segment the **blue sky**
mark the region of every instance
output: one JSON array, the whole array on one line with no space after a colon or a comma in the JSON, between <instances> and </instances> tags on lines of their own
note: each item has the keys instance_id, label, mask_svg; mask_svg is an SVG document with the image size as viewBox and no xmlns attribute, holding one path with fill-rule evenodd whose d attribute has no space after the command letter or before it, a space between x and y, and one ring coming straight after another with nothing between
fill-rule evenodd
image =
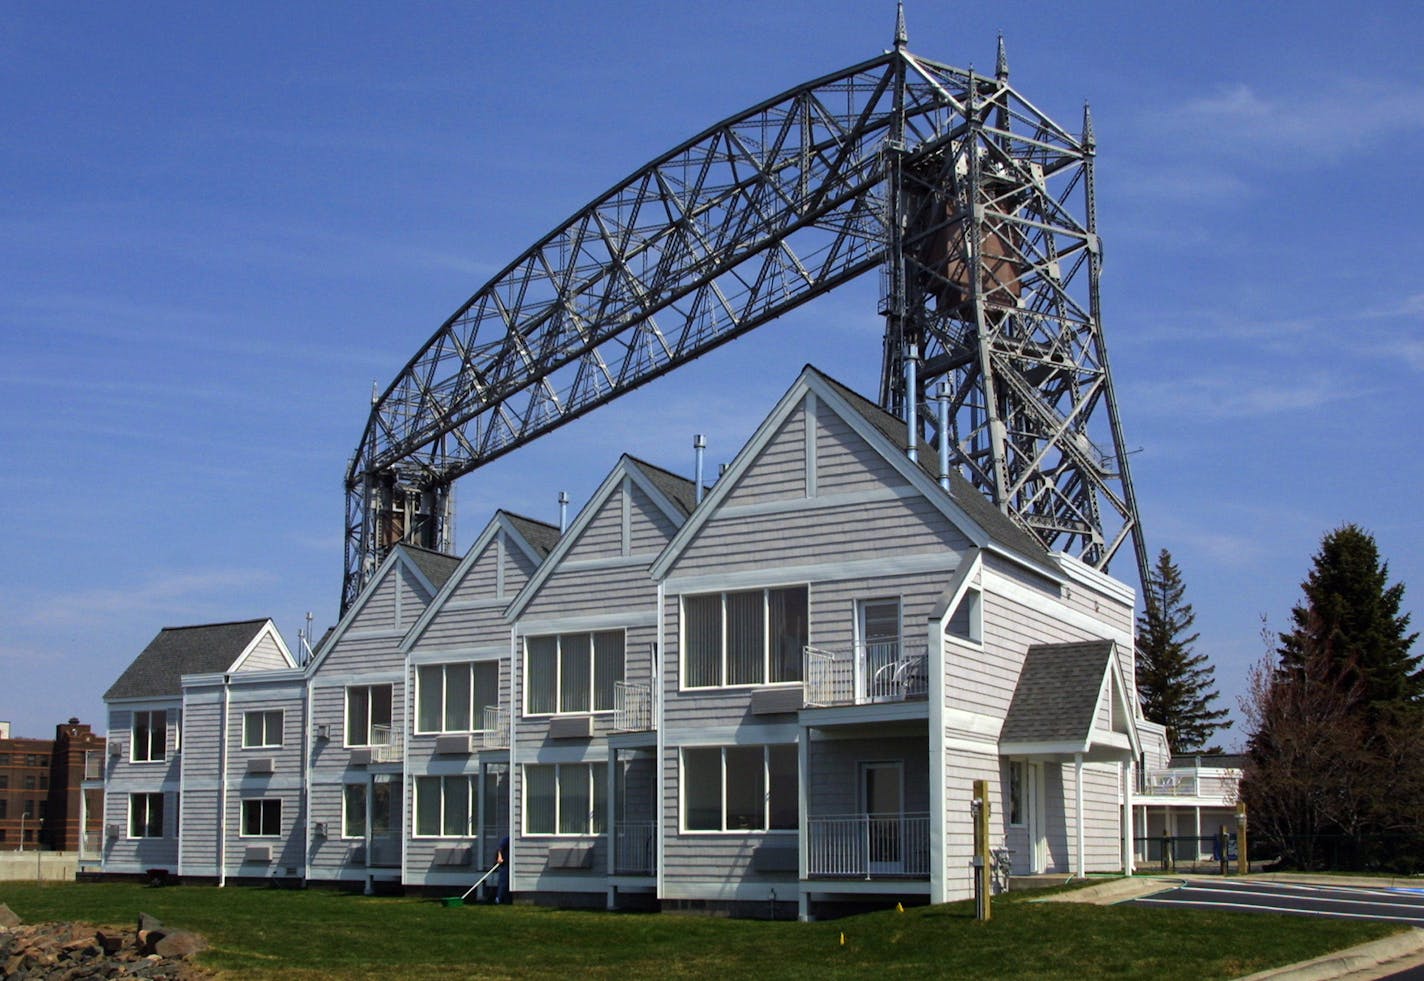
<instances>
[{"instance_id":1,"label":"blue sky","mask_svg":"<svg viewBox=\"0 0 1424 981\"><path fill-rule=\"evenodd\" d=\"M0 26L0 436L8 559L0 573L0 718L35 736L73 714L102 728L102 693L161 626L272 615L292 645L308 609L320 629L335 620L342 567L342 474L365 420L373 381L384 387L451 311L528 244L646 161L717 120L805 81L875 55L892 41L893 2L713 3L9 5ZM1047 114L1076 129L1084 99L1092 102L1097 136L1104 323L1150 551L1169 548L1181 566L1224 700L1233 707L1248 665L1261 655L1260 615L1282 626L1323 532L1349 520L1372 530L1414 610L1424 589L1424 524L1418 519L1420 382L1424 380L1424 69L1418 56L1424 13L1411 3L1340 4L932 4L908 3L910 50L944 62L992 70L996 33L1005 33L1014 84ZM467 546L497 506L556 521L560 489L580 506L624 450L690 474L692 433L707 433L711 461L729 460L806 361L873 395L881 325L869 276L460 481L458 541Z\"/></svg>"}]
</instances>

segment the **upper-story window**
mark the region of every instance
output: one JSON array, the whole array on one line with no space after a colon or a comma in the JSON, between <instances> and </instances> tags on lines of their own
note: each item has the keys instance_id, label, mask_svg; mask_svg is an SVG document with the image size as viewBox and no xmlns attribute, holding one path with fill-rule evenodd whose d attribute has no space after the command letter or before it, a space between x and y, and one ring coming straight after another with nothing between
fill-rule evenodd
<instances>
[{"instance_id":1,"label":"upper-story window","mask_svg":"<svg viewBox=\"0 0 1424 981\"><path fill-rule=\"evenodd\" d=\"M346 746L360 746L390 745L392 741L392 684L355 686L346 688Z\"/></svg>"},{"instance_id":2,"label":"upper-story window","mask_svg":"<svg viewBox=\"0 0 1424 981\"><path fill-rule=\"evenodd\" d=\"M164 795L160 793L137 793L129 795L129 828L128 837L133 838L160 838L164 836L163 823L163 813Z\"/></svg>"},{"instance_id":3,"label":"upper-story window","mask_svg":"<svg viewBox=\"0 0 1424 981\"><path fill-rule=\"evenodd\" d=\"M965 592L945 626L946 635L974 643L982 643L983 632L982 611L982 595L980 589L970 588Z\"/></svg>"},{"instance_id":4,"label":"upper-story window","mask_svg":"<svg viewBox=\"0 0 1424 981\"><path fill-rule=\"evenodd\" d=\"M683 597L684 638L684 688L754 685L802 681L802 655L808 640L808 591L806 586L722 593Z\"/></svg>"},{"instance_id":5,"label":"upper-story window","mask_svg":"<svg viewBox=\"0 0 1424 981\"><path fill-rule=\"evenodd\" d=\"M242 744L244 748L279 747L283 744L283 724L284 714L282 710L257 710L245 712L244 716Z\"/></svg>"},{"instance_id":6,"label":"upper-story window","mask_svg":"<svg viewBox=\"0 0 1424 981\"><path fill-rule=\"evenodd\" d=\"M624 659L625 635L623 631L601 631L526 638L525 715L535 715L613 711L615 684L624 680Z\"/></svg>"},{"instance_id":7,"label":"upper-story window","mask_svg":"<svg viewBox=\"0 0 1424 981\"><path fill-rule=\"evenodd\" d=\"M417 671L417 696L416 731L422 733L479 731L484 728L484 707L498 705L499 668L496 661L472 662L418 666Z\"/></svg>"},{"instance_id":8,"label":"upper-story window","mask_svg":"<svg viewBox=\"0 0 1424 981\"><path fill-rule=\"evenodd\" d=\"M162 762L166 757L167 729L167 712L160 711L137 711L133 713L131 761L136 762Z\"/></svg>"}]
</instances>

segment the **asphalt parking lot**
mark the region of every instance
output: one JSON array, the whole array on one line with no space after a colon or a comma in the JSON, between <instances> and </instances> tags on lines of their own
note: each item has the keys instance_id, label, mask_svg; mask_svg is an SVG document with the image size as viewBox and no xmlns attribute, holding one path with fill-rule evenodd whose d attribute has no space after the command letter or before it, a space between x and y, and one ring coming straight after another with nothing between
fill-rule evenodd
<instances>
[{"instance_id":1,"label":"asphalt parking lot","mask_svg":"<svg viewBox=\"0 0 1424 981\"><path fill-rule=\"evenodd\" d=\"M1269 912L1311 916L1389 921L1424 927L1424 889L1224 879L1220 880L1194 879L1167 891L1132 900L1138 905L1231 909L1247 912Z\"/></svg>"}]
</instances>

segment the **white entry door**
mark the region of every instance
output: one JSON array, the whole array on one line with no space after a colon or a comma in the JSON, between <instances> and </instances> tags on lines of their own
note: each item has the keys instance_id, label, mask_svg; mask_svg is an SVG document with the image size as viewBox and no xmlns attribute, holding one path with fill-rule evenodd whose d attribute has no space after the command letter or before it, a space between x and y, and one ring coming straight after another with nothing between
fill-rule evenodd
<instances>
[{"instance_id":1,"label":"white entry door","mask_svg":"<svg viewBox=\"0 0 1424 981\"><path fill-rule=\"evenodd\" d=\"M904 790L903 763L899 761L886 762L867 762L861 764L861 790L862 810L866 823L867 870L870 875L902 874L905 868L903 849Z\"/></svg>"}]
</instances>

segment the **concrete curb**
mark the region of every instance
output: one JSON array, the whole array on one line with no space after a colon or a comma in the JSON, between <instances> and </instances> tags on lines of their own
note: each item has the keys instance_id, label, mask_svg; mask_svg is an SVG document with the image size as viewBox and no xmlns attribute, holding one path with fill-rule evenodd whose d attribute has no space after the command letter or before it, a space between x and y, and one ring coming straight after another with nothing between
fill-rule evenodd
<instances>
[{"instance_id":1,"label":"concrete curb","mask_svg":"<svg viewBox=\"0 0 1424 981\"><path fill-rule=\"evenodd\" d=\"M1238 981L1321 981L1338 978L1358 972L1369 971L1389 962L1424 951L1424 929L1415 928L1400 934L1328 954L1303 962L1253 974Z\"/></svg>"},{"instance_id":2,"label":"concrete curb","mask_svg":"<svg viewBox=\"0 0 1424 981\"><path fill-rule=\"evenodd\" d=\"M1110 905L1177 888L1184 884L1184 879L1155 877L1126 877L1039 899L1033 902L1059 902L1082 903L1097 905Z\"/></svg>"}]
</instances>

